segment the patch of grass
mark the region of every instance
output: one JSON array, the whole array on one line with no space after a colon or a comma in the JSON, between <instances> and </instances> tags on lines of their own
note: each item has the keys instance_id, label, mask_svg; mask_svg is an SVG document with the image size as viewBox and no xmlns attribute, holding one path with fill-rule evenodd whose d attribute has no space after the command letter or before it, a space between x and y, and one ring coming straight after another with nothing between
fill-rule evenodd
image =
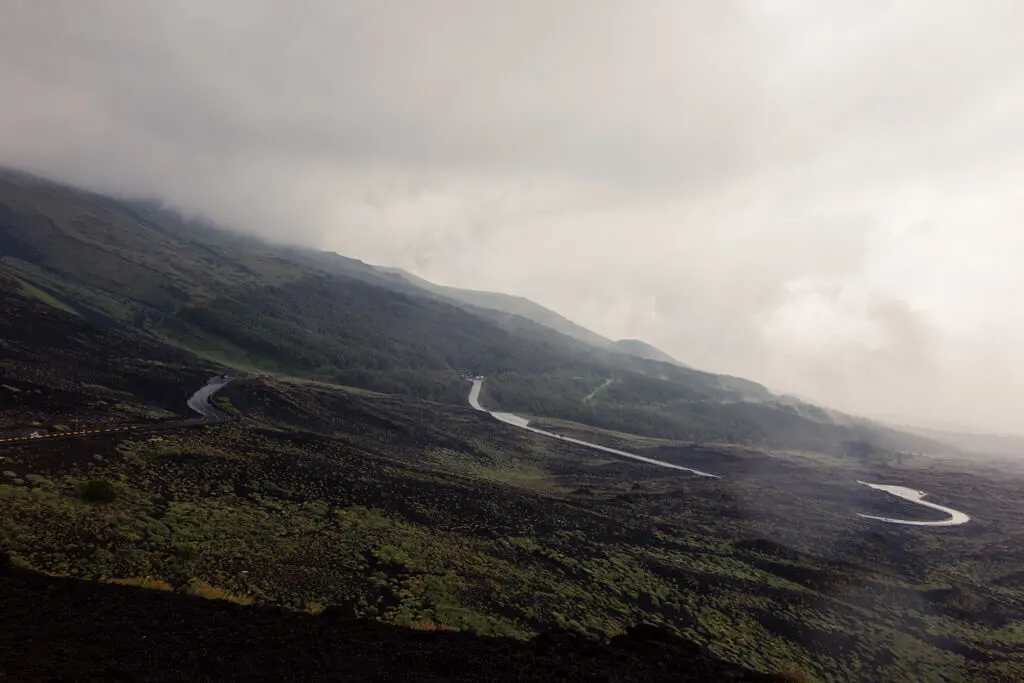
<instances>
[{"instance_id":1,"label":"patch of grass","mask_svg":"<svg viewBox=\"0 0 1024 683\"><path fill-rule=\"evenodd\" d=\"M164 591L168 592L173 591L173 587L164 580L150 576L142 576L144 577L123 578L109 579L109 582L114 584L135 586L147 589Z\"/></svg>"},{"instance_id":2,"label":"patch of grass","mask_svg":"<svg viewBox=\"0 0 1024 683\"><path fill-rule=\"evenodd\" d=\"M212 600L224 600L242 605L252 605L255 601L253 597L245 594L234 593L212 585L202 580L194 579L188 583L186 590L189 594Z\"/></svg>"},{"instance_id":3,"label":"patch of grass","mask_svg":"<svg viewBox=\"0 0 1024 683\"><path fill-rule=\"evenodd\" d=\"M81 316L76 310L39 288L19 278L18 282L23 292L36 299L50 306L79 317Z\"/></svg>"},{"instance_id":4,"label":"patch of grass","mask_svg":"<svg viewBox=\"0 0 1024 683\"><path fill-rule=\"evenodd\" d=\"M228 414L235 416L241 415L240 411L232 405L230 399L224 396L218 396L214 399L219 409Z\"/></svg>"},{"instance_id":5,"label":"patch of grass","mask_svg":"<svg viewBox=\"0 0 1024 683\"><path fill-rule=\"evenodd\" d=\"M457 630L456 628L444 624L440 624L428 619L424 619L414 622L408 627L414 630L428 632L435 632L439 631L446 632L453 632Z\"/></svg>"}]
</instances>

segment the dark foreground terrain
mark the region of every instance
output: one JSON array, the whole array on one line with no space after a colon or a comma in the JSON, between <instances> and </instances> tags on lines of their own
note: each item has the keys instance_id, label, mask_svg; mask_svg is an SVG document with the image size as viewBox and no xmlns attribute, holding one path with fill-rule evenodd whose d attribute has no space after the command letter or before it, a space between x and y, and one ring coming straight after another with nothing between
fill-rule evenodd
<instances>
[{"instance_id":1,"label":"dark foreground terrain","mask_svg":"<svg viewBox=\"0 0 1024 683\"><path fill-rule=\"evenodd\" d=\"M653 627L639 627L604 644L565 632L547 633L528 641L452 632L419 632L365 620L355 620L331 611L315 616L268 607L242 607L235 604L136 588L49 577L0 565L0 681L280 681L293 680L360 681L366 680L483 681L769 681L786 679L757 673L718 660L693 644Z\"/></svg>"}]
</instances>

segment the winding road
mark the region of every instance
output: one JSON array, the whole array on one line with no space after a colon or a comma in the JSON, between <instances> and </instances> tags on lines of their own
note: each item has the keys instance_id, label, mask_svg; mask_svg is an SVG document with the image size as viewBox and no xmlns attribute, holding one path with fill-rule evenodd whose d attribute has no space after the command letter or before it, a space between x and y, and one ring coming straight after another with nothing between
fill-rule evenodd
<instances>
[{"instance_id":1,"label":"winding road","mask_svg":"<svg viewBox=\"0 0 1024 683\"><path fill-rule=\"evenodd\" d=\"M225 376L216 376L198 389L187 401L187 406L201 417L159 424L123 425L111 427L19 436L0 436L0 445L39 440L71 438L134 431L157 431L232 421L237 418L224 412L214 405L212 400L217 392L233 380ZM480 395L484 379L476 376L473 380L468 399L469 405L476 410L490 415L499 421L549 438L660 467L689 472L698 476L719 479L719 475L654 459L532 427L527 419L511 413L487 410L480 403ZM887 523L927 527L957 526L967 523L972 519L963 512L924 500L926 492L902 486L869 483L857 480L861 484L947 514L948 518L935 521L905 520L858 513L859 517Z\"/></svg>"},{"instance_id":2,"label":"winding road","mask_svg":"<svg viewBox=\"0 0 1024 683\"><path fill-rule=\"evenodd\" d=\"M529 420L511 413L490 411L481 405L479 399L484 379L480 377L472 378L472 385L468 398L469 405L476 410L487 413L501 422L552 438L623 457L663 467L690 472L703 477L722 478L718 475L657 460L550 432L529 426ZM859 517L888 523L932 527L961 525L971 520L967 514L941 505L922 500L928 493L902 486L874 484L857 480L859 483L927 507L941 511L950 516L946 519L935 521L918 521L897 519L857 513Z\"/></svg>"},{"instance_id":3,"label":"winding road","mask_svg":"<svg viewBox=\"0 0 1024 683\"><path fill-rule=\"evenodd\" d=\"M213 405L212 398L218 391L231 382L231 379L225 376L218 376L213 378L190 397L187 402L188 407L201 415L204 422L211 423L225 421L230 417Z\"/></svg>"},{"instance_id":4,"label":"winding road","mask_svg":"<svg viewBox=\"0 0 1024 683\"><path fill-rule=\"evenodd\" d=\"M649 458L635 454L561 435L529 426L529 420L510 413L489 411L480 405L479 398L483 382L483 378L474 378L468 399L470 406L479 411L487 413L499 421L551 438L638 461L662 467L690 472L699 476L714 478L720 478L720 476L695 469Z\"/></svg>"},{"instance_id":5,"label":"winding road","mask_svg":"<svg viewBox=\"0 0 1024 683\"><path fill-rule=\"evenodd\" d=\"M971 519L967 514L948 507L922 500L928 493L902 486L874 484L858 480L859 483L921 505L927 507L941 511L949 515L947 519L935 521L922 521L904 520L857 513L859 517L891 523L918 526L953 526L967 523Z\"/></svg>"},{"instance_id":6,"label":"winding road","mask_svg":"<svg viewBox=\"0 0 1024 683\"><path fill-rule=\"evenodd\" d=\"M231 421L234 417L223 412L212 403L213 395L233 380L223 376L218 376L211 379L188 399L187 406L202 417L156 424L120 425L119 426L56 432L44 434L37 433L21 436L0 436L0 444L9 444L32 441L62 439L134 431L159 431L176 428L189 427Z\"/></svg>"}]
</instances>

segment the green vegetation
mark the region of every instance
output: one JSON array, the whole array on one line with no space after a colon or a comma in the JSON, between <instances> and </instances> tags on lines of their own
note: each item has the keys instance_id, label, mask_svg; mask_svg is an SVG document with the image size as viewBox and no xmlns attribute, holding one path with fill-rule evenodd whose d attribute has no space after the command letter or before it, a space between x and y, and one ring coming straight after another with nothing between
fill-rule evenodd
<instances>
[{"instance_id":1,"label":"green vegetation","mask_svg":"<svg viewBox=\"0 0 1024 683\"><path fill-rule=\"evenodd\" d=\"M705 468L729 468L729 481L698 480L666 470L605 458L502 426L463 408L349 391L321 384L269 381L229 386L224 394L248 419L219 427L122 439L113 447L98 440L84 440L66 460L34 471L44 477L0 491L0 542L21 564L51 573L132 582L219 599L276 604L311 613L332 605L359 616L424 630L462 630L519 637L556 627L607 638L640 621L657 624L704 645L720 657L764 671L804 672L815 679L955 680L1021 669L1021 590L994 583L1014 570L978 561L978 550L993 539L969 534L942 537L912 529L885 529L867 534L850 510L867 504L845 458L771 460L774 469L764 469L765 454L736 448L693 446L588 430L593 439ZM104 505L85 504L77 493L94 480L115 483L118 496ZM11 453L11 473L26 472L34 451ZM993 490L968 506L979 511ZM941 490L937 477L921 487ZM999 520L996 507L983 512Z\"/></svg>"},{"instance_id":2,"label":"green vegetation","mask_svg":"<svg viewBox=\"0 0 1024 683\"><path fill-rule=\"evenodd\" d=\"M240 415L240 412L231 404L230 399L224 396L215 397L215 403L219 409L228 414L236 416Z\"/></svg>"},{"instance_id":3,"label":"green vegetation","mask_svg":"<svg viewBox=\"0 0 1024 683\"><path fill-rule=\"evenodd\" d=\"M373 268L335 256L280 249L211 229L146 203L117 201L6 173L0 176L0 246L4 270L73 305L81 317L51 307L0 272L1 429L133 423L183 414L187 396L226 367L211 359L303 380L264 379L233 383L217 395L217 406L247 419L193 428L18 443L4 449L0 499L0 546L16 565L55 574L317 613L328 605L357 616L425 630L462 630L519 637L558 627L602 639L643 621L681 634L723 658L764 671L787 671L793 680L1019 680L1024 678L1024 558L1015 534L1023 511L1016 474L970 470L937 458L891 457L893 450L931 451L929 442L775 397L756 384L580 344L509 313L478 311L382 278ZM486 374L485 404L541 417L552 429L648 456L725 475L720 481L615 458L501 424L465 406L466 372ZM908 482L937 500L972 513L980 523L949 529L894 528L857 518L858 510L909 517L929 511L859 485L856 480ZM609 378L615 380L588 402L582 399Z\"/></svg>"}]
</instances>

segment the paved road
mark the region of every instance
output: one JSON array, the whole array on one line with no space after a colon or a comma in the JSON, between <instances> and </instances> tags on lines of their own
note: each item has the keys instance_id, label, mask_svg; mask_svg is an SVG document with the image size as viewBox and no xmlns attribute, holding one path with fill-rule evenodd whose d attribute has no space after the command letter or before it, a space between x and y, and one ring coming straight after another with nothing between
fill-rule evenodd
<instances>
[{"instance_id":1,"label":"paved road","mask_svg":"<svg viewBox=\"0 0 1024 683\"><path fill-rule=\"evenodd\" d=\"M489 411L478 402L484 378L475 378L468 399L470 406L477 410L488 413L502 422L542 435L620 456L668 468L688 471L701 476L717 478L722 478L717 475L653 459L564 436L529 426L529 421L519 416L509 413ZM917 521L896 519L858 513L860 517L889 523L919 526L951 526L963 524L971 520L965 513L940 505L922 500L927 493L906 487L874 484L857 481L872 488L886 492L927 507L944 512L949 515L948 519L933 521Z\"/></svg>"},{"instance_id":2,"label":"paved road","mask_svg":"<svg viewBox=\"0 0 1024 683\"><path fill-rule=\"evenodd\" d=\"M212 379L189 398L187 405L202 417L158 424L123 425L110 427L83 429L43 434L20 436L0 436L0 444L8 444L33 441L83 437L105 434L138 431L157 431L230 421L234 418L215 407L210 400L217 392L232 380L219 376Z\"/></svg>"},{"instance_id":3,"label":"paved road","mask_svg":"<svg viewBox=\"0 0 1024 683\"><path fill-rule=\"evenodd\" d=\"M232 380L222 377L214 377L187 400L188 407L199 414L199 418L159 424L125 425L112 427L87 429L30 436L0 437L0 444L6 444L48 439L72 438L132 431L155 431L232 421L234 417L223 412L212 403L212 397ZM666 468L690 472L699 476L714 478L722 478L717 475L565 436L530 426L529 420L511 413L487 410L478 402L484 378L474 378L467 401L476 410L487 413L499 421L540 435L618 456ZM874 484L857 482L930 508L944 512L949 515L948 519L936 521L902 520L858 513L859 517L890 523L919 526L950 526L964 524L971 518L963 512L923 500L925 492L900 486Z\"/></svg>"},{"instance_id":4,"label":"paved road","mask_svg":"<svg viewBox=\"0 0 1024 683\"><path fill-rule=\"evenodd\" d=\"M468 399L470 406L477 410L488 413L502 422L551 438L638 461L666 468L685 471L704 477L721 478L717 475L634 454L547 431L531 427L528 420L519 416L509 413L488 411L478 402L483 382L483 378L475 378Z\"/></svg>"},{"instance_id":5,"label":"paved road","mask_svg":"<svg viewBox=\"0 0 1024 683\"><path fill-rule=\"evenodd\" d=\"M219 376L212 379L192 395L187 402L188 407L201 415L204 421L208 423L225 421L230 418L225 413L213 405L212 399L216 392L228 384L232 380Z\"/></svg>"},{"instance_id":6,"label":"paved road","mask_svg":"<svg viewBox=\"0 0 1024 683\"><path fill-rule=\"evenodd\" d=\"M935 521L921 521L905 520L875 516L858 513L860 517L891 523L918 526L951 526L965 524L971 519L967 514L948 507L922 500L928 493L902 486L873 484L857 480L859 483L927 507L941 511L949 515L947 519Z\"/></svg>"}]
</instances>

